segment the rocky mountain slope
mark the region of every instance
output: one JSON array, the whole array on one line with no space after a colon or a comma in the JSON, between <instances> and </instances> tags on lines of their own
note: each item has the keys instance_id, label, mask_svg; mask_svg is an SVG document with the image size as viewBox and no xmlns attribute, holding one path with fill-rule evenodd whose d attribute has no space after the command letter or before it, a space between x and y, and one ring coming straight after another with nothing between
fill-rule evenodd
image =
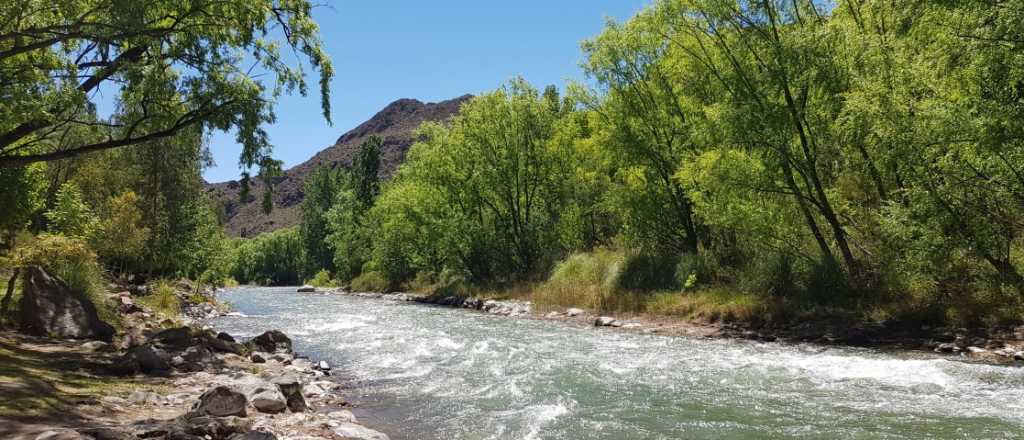
<instances>
[{"instance_id":1,"label":"rocky mountain slope","mask_svg":"<svg viewBox=\"0 0 1024 440\"><path fill-rule=\"evenodd\" d=\"M207 190L225 206L227 233L231 236L251 237L261 233L296 225L299 220L299 208L304 196L304 181L321 165L348 167L362 142L372 135L380 136L384 141L381 160L383 176L390 176L404 159L407 152L414 141L413 132L424 121L439 121L447 119L456 113L461 105L472 96L464 96L436 103L424 103L414 99L401 99L391 103L367 121L339 137L335 144L321 151L305 162L285 171L275 184L273 213L266 215L262 213L260 201L265 190L264 185L255 180L252 189L253 201L242 204L239 199L240 183L236 181L208 184Z\"/></svg>"}]
</instances>

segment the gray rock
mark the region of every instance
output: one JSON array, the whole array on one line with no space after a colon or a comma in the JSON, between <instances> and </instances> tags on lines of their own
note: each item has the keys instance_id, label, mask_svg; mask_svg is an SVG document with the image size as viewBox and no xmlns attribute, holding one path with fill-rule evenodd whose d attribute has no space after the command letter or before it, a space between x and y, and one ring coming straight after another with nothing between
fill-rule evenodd
<instances>
[{"instance_id":1,"label":"gray rock","mask_svg":"<svg viewBox=\"0 0 1024 440\"><path fill-rule=\"evenodd\" d=\"M937 346L934 351L942 353L949 353L958 352L962 349L954 343L942 343Z\"/></svg>"},{"instance_id":2,"label":"gray rock","mask_svg":"<svg viewBox=\"0 0 1024 440\"><path fill-rule=\"evenodd\" d=\"M91 339L111 342L115 332L113 327L100 319L95 306L84 292L74 291L62 280L47 273L40 266L28 266L24 280L23 294L20 303L21 330L28 334L39 336L51 336L60 338Z\"/></svg>"},{"instance_id":3,"label":"gray rock","mask_svg":"<svg viewBox=\"0 0 1024 440\"><path fill-rule=\"evenodd\" d=\"M344 422L351 423L358 423L354 415L351 411L347 410L339 410L328 413L327 416L330 420L340 423Z\"/></svg>"},{"instance_id":4,"label":"gray rock","mask_svg":"<svg viewBox=\"0 0 1024 440\"><path fill-rule=\"evenodd\" d=\"M606 316L603 316L596 318L594 322L594 326L612 326L616 322L615 318Z\"/></svg>"},{"instance_id":5,"label":"gray rock","mask_svg":"<svg viewBox=\"0 0 1024 440\"><path fill-rule=\"evenodd\" d=\"M248 404L248 400L245 395L229 387L223 386L219 386L205 392L200 396L199 400L193 409L195 413L203 415L209 415L215 417L237 416L242 417L246 417L246 408Z\"/></svg>"},{"instance_id":6,"label":"gray rock","mask_svg":"<svg viewBox=\"0 0 1024 440\"><path fill-rule=\"evenodd\" d=\"M301 380L296 376L288 374L274 379L273 382L278 388L281 394L285 397L289 410L295 413L307 411L308 407L303 394L303 386Z\"/></svg>"},{"instance_id":7,"label":"gray rock","mask_svg":"<svg viewBox=\"0 0 1024 440\"><path fill-rule=\"evenodd\" d=\"M191 328L186 326L181 327L170 328L159 331L149 339L149 342L165 349L183 350L195 344L196 342Z\"/></svg>"},{"instance_id":8,"label":"gray rock","mask_svg":"<svg viewBox=\"0 0 1024 440\"><path fill-rule=\"evenodd\" d=\"M250 432L235 434L229 437L228 436L228 440L277 440L277 438L274 434L266 432L256 431L250 431Z\"/></svg>"},{"instance_id":9,"label":"gray rock","mask_svg":"<svg viewBox=\"0 0 1024 440\"><path fill-rule=\"evenodd\" d=\"M147 285L142 284L140 285L133 285L129 286L128 290L132 296L145 296L149 294L149 289Z\"/></svg>"},{"instance_id":10,"label":"gray rock","mask_svg":"<svg viewBox=\"0 0 1024 440\"><path fill-rule=\"evenodd\" d=\"M320 371L327 372L331 371L331 367L327 361L322 360L318 362L317 362L314 367L315 369Z\"/></svg>"},{"instance_id":11,"label":"gray rock","mask_svg":"<svg viewBox=\"0 0 1024 440\"><path fill-rule=\"evenodd\" d=\"M216 339L228 342L236 343L237 342L235 338L229 334L225 332L220 332L216 335Z\"/></svg>"},{"instance_id":12,"label":"gray rock","mask_svg":"<svg viewBox=\"0 0 1024 440\"><path fill-rule=\"evenodd\" d=\"M83 349L90 351L104 351L110 348L111 344L101 341L92 341L84 343L80 346Z\"/></svg>"},{"instance_id":13,"label":"gray rock","mask_svg":"<svg viewBox=\"0 0 1024 440\"><path fill-rule=\"evenodd\" d=\"M255 350L270 353L281 352L292 353L292 341L284 333L278 330L270 330L252 339L247 343Z\"/></svg>"},{"instance_id":14,"label":"gray rock","mask_svg":"<svg viewBox=\"0 0 1024 440\"><path fill-rule=\"evenodd\" d=\"M1024 351L1017 351L1013 356L1014 359L1024 361Z\"/></svg>"},{"instance_id":15,"label":"gray rock","mask_svg":"<svg viewBox=\"0 0 1024 440\"><path fill-rule=\"evenodd\" d=\"M66 429L59 429L55 430L51 430L40 433L34 440L92 440L86 436L78 432Z\"/></svg>"},{"instance_id":16,"label":"gray rock","mask_svg":"<svg viewBox=\"0 0 1024 440\"><path fill-rule=\"evenodd\" d=\"M275 387L267 387L255 392L250 398L253 405L258 411L266 413L279 413L284 411L287 407L287 402L283 394Z\"/></svg>"},{"instance_id":17,"label":"gray rock","mask_svg":"<svg viewBox=\"0 0 1024 440\"><path fill-rule=\"evenodd\" d=\"M115 363L114 368L117 372L128 375L137 373L152 374L165 374L169 372L171 368L170 360L171 356L165 351L150 344L144 344L132 348L119 360Z\"/></svg>"},{"instance_id":18,"label":"gray rock","mask_svg":"<svg viewBox=\"0 0 1024 440\"><path fill-rule=\"evenodd\" d=\"M583 315L585 313L584 310L577 308L569 308L565 311L565 315L570 317L574 317Z\"/></svg>"},{"instance_id":19,"label":"gray rock","mask_svg":"<svg viewBox=\"0 0 1024 440\"><path fill-rule=\"evenodd\" d=\"M554 319L560 317L561 315L559 312L553 311L546 314L545 317L549 319Z\"/></svg>"},{"instance_id":20,"label":"gray rock","mask_svg":"<svg viewBox=\"0 0 1024 440\"><path fill-rule=\"evenodd\" d=\"M316 288L313 286L309 285L300 286L297 290L298 293L311 293L316 292Z\"/></svg>"},{"instance_id":21,"label":"gray rock","mask_svg":"<svg viewBox=\"0 0 1024 440\"><path fill-rule=\"evenodd\" d=\"M95 440L136 440L136 436L126 431L117 428L101 427L96 427L92 428L88 428L80 429L79 432Z\"/></svg>"},{"instance_id":22,"label":"gray rock","mask_svg":"<svg viewBox=\"0 0 1024 440\"><path fill-rule=\"evenodd\" d=\"M388 436L380 432L349 422L342 422L332 427L332 431L340 437L356 440L389 440Z\"/></svg>"},{"instance_id":23,"label":"gray rock","mask_svg":"<svg viewBox=\"0 0 1024 440\"><path fill-rule=\"evenodd\" d=\"M189 419L184 431L188 434L216 439L221 439L226 438L234 434L249 432L252 426L252 422L250 420L237 417L217 417L201 416Z\"/></svg>"},{"instance_id":24,"label":"gray rock","mask_svg":"<svg viewBox=\"0 0 1024 440\"><path fill-rule=\"evenodd\" d=\"M988 350L975 346L970 346L966 348L968 352L974 354L984 353Z\"/></svg>"},{"instance_id":25,"label":"gray rock","mask_svg":"<svg viewBox=\"0 0 1024 440\"><path fill-rule=\"evenodd\" d=\"M256 363L265 363L266 359L263 354L262 354L258 352L253 352L250 356L250 358L251 362Z\"/></svg>"}]
</instances>

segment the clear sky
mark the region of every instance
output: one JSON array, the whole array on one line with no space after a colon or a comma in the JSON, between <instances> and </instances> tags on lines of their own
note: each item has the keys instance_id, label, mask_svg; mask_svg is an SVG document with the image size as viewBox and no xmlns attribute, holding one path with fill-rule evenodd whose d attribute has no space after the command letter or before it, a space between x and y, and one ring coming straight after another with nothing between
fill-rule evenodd
<instances>
[{"instance_id":1,"label":"clear sky","mask_svg":"<svg viewBox=\"0 0 1024 440\"><path fill-rule=\"evenodd\" d=\"M266 128L275 147L274 156L285 162L285 168L297 165L333 143L340 135L366 120L389 103L399 98L412 98L427 102L436 102L469 93L476 94L499 87L504 82L518 75L540 88L548 84L563 86L567 79L582 79L580 41L599 34L607 17L622 22L647 5L650 0L521 0L517 1L469 0L328 0L327 5L316 10L314 15L321 27L321 35L335 66L336 76L332 84L333 127L321 117L316 79L312 77L309 97L284 96L277 105L278 123ZM210 147L217 165L205 171L206 180L212 182L236 179L240 171L236 165L240 148L231 134L215 133L211 139Z\"/></svg>"}]
</instances>

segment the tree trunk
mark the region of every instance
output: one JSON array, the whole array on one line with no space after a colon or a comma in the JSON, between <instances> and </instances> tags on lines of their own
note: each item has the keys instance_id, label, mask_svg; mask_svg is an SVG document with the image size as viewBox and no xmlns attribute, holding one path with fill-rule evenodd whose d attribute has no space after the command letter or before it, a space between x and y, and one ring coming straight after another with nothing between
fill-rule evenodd
<instances>
[{"instance_id":1,"label":"tree trunk","mask_svg":"<svg viewBox=\"0 0 1024 440\"><path fill-rule=\"evenodd\" d=\"M8 284L5 296L0 301L0 319L6 317L9 306L13 296L17 279L20 273L20 268L15 268L11 277Z\"/></svg>"}]
</instances>

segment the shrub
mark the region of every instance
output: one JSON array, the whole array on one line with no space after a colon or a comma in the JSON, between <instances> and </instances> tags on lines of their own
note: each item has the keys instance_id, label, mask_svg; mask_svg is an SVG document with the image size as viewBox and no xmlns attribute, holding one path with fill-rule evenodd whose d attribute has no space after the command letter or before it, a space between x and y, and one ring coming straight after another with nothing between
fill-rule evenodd
<instances>
[{"instance_id":1,"label":"shrub","mask_svg":"<svg viewBox=\"0 0 1024 440\"><path fill-rule=\"evenodd\" d=\"M87 296L96 305L99 315L103 320L116 326L120 323L120 317L107 303L103 295L105 280L104 274L95 254L82 238L60 235L42 234L32 241L26 243L15 250L13 263L17 266L39 265L55 276L63 280L71 289Z\"/></svg>"},{"instance_id":2,"label":"shrub","mask_svg":"<svg viewBox=\"0 0 1024 440\"><path fill-rule=\"evenodd\" d=\"M329 272L325 269L321 269L312 279L306 281L306 285L307 284L317 287L335 287L336 285L335 281L331 277Z\"/></svg>"},{"instance_id":3,"label":"shrub","mask_svg":"<svg viewBox=\"0 0 1024 440\"><path fill-rule=\"evenodd\" d=\"M171 282L166 280L159 280L149 284L150 293L138 300L139 303L169 318L175 318L181 313L181 302Z\"/></svg>"},{"instance_id":4,"label":"shrub","mask_svg":"<svg viewBox=\"0 0 1024 440\"><path fill-rule=\"evenodd\" d=\"M372 271L367 271L352 280L350 286L352 290L366 292L384 292L388 290L389 286L388 282L384 276L378 272Z\"/></svg>"}]
</instances>

